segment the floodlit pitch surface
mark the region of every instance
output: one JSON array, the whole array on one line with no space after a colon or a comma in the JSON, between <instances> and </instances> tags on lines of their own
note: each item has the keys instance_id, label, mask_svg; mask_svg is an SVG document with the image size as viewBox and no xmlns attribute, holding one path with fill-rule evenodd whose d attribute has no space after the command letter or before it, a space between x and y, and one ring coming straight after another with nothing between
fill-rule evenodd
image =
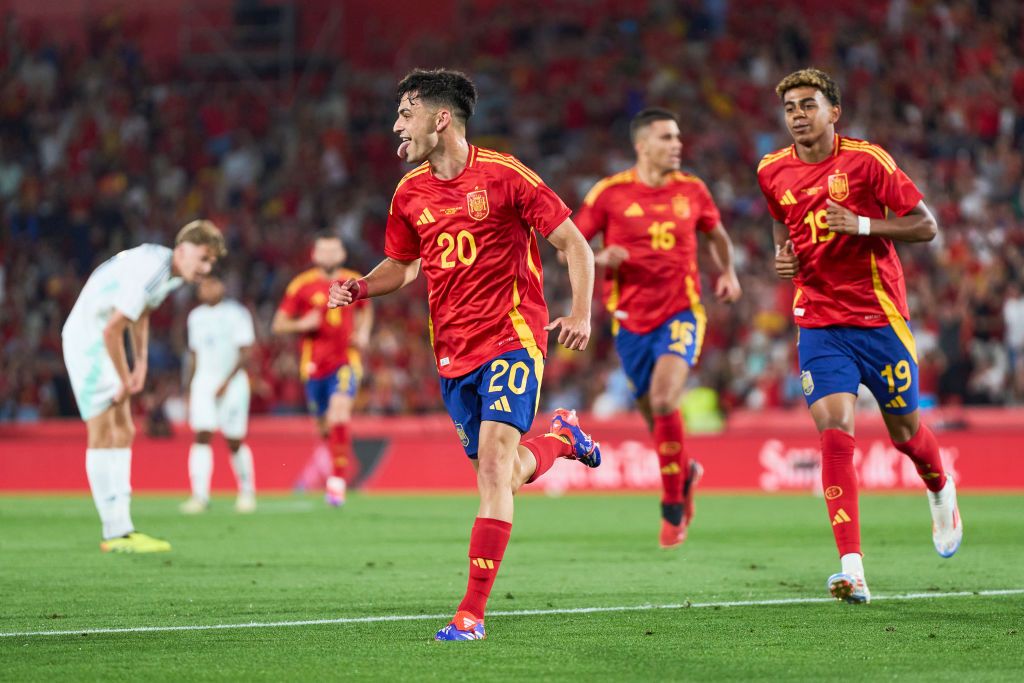
<instances>
[{"instance_id":1,"label":"floodlit pitch surface","mask_svg":"<svg viewBox=\"0 0 1024 683\"><path fill-rule=\"evenodd\" d=\"M343 511L329 510L316 498L263 497L256 515L236 516L225 497L205 516L185 517L176 512L179 499L139 496L133 508L137 527L174 543L171 554L112 556L98 552L98 520L88 497L0 497L0 680L122 679L367 680L502 680L839 679L1018 680L1024 661L1024 496L961 496L967 536L958 556L944 561L932 550L927 502L921 495L865 496L861 502L866 567L875 602L865 607L826 602L825 579L839 569L822 501L808 496L702 496L688 542L672 552L657 548L657 499L653 496L520 497L513 537L489 605L486 642L435 643L431 636L449 617L465 589L467 535L476 509L473 498L355 496Z\"/></svg>"}]
</instances>

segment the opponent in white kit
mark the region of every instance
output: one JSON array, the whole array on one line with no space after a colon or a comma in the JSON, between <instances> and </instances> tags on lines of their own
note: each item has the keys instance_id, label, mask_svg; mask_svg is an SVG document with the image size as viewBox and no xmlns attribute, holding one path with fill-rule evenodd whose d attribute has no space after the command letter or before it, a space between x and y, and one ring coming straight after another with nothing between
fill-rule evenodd
<instances>
[{"instance_id":1,"label":"opponent in white kit","mask_svg":"<svg viewBox=\"0 0 1024 683\"><path fill-rule=\"evenodd\" d=\"M197 294L201 304L190 312L187 323L191 373L189 385L189 421L196 438L189 451L188 467L193 496L181 506L182 512L190 514L201 513L208 509L213 465L212 436L219 429L227 441L231 453L231 461L238 487L235 509L242 513L254 512L256 504L252 451L244 441L247 433L250 398L250 387L247 369L255 339L253 319L248 309L236 301L225 298L225 285L219 278L211 275L203 279L198 285Z\"/></svg>"},{"instance_id":2,"label":"opponent in white kit","mask_svg":"<svg viewBox=\"0 0 1024 683\"><path fill-rule=\"evenodd\" d=\"M182 282L195 282L210 272L215 261L226 253L222 233L209 221L193 221L179 231L173 249L154 244L145 244L119 253L99 266L87 280L61 332L64 358L79 411L87 426L86 470L93 497L102 522L101 550L117 552L156 552L170 550L170 543L136 532L130 513L131 486L130 482L131 448L135 432L128 397L141 391L145 383L148 359L149 315ZM126 348L126 332L131 340L133 363L129 366Z\"/></svg>"}]
</instances>

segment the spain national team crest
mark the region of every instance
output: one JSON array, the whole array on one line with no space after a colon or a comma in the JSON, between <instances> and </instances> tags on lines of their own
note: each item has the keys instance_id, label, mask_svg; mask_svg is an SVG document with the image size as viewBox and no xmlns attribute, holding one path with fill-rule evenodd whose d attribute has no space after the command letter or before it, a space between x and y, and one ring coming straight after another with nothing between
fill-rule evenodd
<instances>
[{"instance_id":1,"label":"spain national team crest","mask_svg":"<svg viewBox=\"0 0 1024 683\"><path fill-rule=\"evenodd\" d=\"M681 195L676 195L672 197L672 204L673 212L678 219L685 220L691 216L689 198Z\"/></svg>"},{"instance_id":2,"label":"spain national team crest","mask_svg":"<svg viewBox=\"0 0 1024 683\"><path fill-rule=\"evenodd\" d=\"M460 423L455 423L457 435L463 447L468 447L470 442L469 438L464 429L463 425Z\"/></svg>"},{"instance_id":3,"label":"spain national team crest","mask_svg":"<svg viewBox=\"0 0 1024 683\"><path fill-rule=\"evenodd\" d=\"M814 382L810 371L803 371L801 374L801 381L802 389L805 395L810 396L814 390Z\"/></svg>"},{"instance_id":4,"label":"spain national team crest","mask_svg":"<svg viewBox=\"0 0 1024 683\"><path fill-rule=\"evenodd\" d=\"M489 204L486 190L475 190L467 194L468 214L475 220L479 221L485 219L489 214Z\"/></svg>"},{"instance_id":5,"label":"spain national team crest","mask_svg":"<svg viewBox=\"0 0 1024 683\"><path fill-rule=\"evenodd\" d=\"M838 173L828 176L827 180L829 196L835 201L839 202L845 200L849 195L849 188L848 177L846 173Z\"/></svg>"}]
</instances>

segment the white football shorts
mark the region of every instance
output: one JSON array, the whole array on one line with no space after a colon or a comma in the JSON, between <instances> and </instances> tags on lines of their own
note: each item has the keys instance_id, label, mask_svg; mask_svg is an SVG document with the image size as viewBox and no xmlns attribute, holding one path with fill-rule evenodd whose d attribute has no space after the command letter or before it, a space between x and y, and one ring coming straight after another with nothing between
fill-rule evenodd
<instances>
[{"instance_id":1,"label":"white football shorts","mask_svg":"<svg viewBox=\"0 0 1024 683\"><path fill-rule=\"evenodd\" d=\"M103 342L102 338L83 344L80 339L62 337L62 346L65 365L80 414L83 420L88 420L100 414L112 405L114 397L121 386L121 381Z\"/></svg>"},{"instance_id":2,"label":"white football shorts","mask_svg":"<svg viewBox=\"0 0 1024 683\"><path fill-rule=\"evenodd\" d=\"M220 431L227 439L243 439L247 433L250 398L250 387L247 375L241 371L231 381L224 395L218 399L215 395L218 383L197 377L193 379L190 392L189 423L193 431Z\"/></svg>"}]
</instances>

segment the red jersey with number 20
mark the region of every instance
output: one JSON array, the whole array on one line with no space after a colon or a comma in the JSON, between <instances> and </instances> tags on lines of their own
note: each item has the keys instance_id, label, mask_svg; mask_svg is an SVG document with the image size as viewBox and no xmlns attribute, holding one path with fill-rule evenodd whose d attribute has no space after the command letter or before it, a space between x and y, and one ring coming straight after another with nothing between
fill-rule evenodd
<instances>
[{"instance_id":1,"label":"red jersey with number 20","mask_svg":"<svg viewBox=\"0 0 1024 683\"><path fill-rule=\"evenodd\" d=\"M571 211L533 171L511 156L471 145L465 169L451 181L436 178L427 161L406 175L397 186L389 214L385 243L386 256L401 261L419 260L427 281L432 343L440 376L448 378L462 377L498 355L522 347L539 358L546 354L548 313L543 294L543 280L536 233L547 236L570 216Z\"/></svg>"},{"instance_id":2,"label":"red jersey with number 20","mask_svg":"<svg viewBox=\"0 0 1024 683\"><path fill-rule=\"evenodd\" d=\"M603 289L606 307L623 327L636 334L646 334L682 310L692 309L701 315L700 284L697 263L697 231L708 233L720 223L720 214L705 184L696 176L674 171L662 187L650 187L640 182L635 168L601 180L589 192L574 221L588 240L603 232L604 246L619 245L628 250L629 256L617 269L606 269Z\"/></svg>"},{"instance_id":3,"label":"red jersey with number 20","mask_svg":"<svg viewBox=\"0 0 1024 683\"><path fill-rule=\"evenodd\" d=\"M835 135L832 155L820 163L810 164L800 161L793 145L763 157L758 167L758 180L773 219L787 226L799 263L793 309L796 325L810 328L832 326L879 327L890 324L901 325L909 319L903 270L892 241L882 237L839 234L830 231L826 220L827 198L859 215L882 220L890 210L899 217L908 214L922 199L922 193L883 149L867 142Z\"/></svg>"}]
</instances>

